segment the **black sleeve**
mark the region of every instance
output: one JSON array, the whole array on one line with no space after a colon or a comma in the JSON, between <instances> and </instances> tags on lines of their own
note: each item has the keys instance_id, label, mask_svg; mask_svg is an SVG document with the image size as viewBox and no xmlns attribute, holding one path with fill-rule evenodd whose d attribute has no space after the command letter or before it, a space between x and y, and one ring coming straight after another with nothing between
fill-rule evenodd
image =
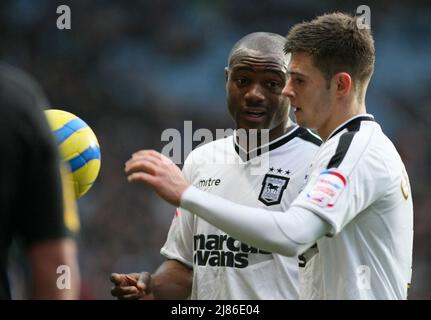
<instances>
[{"instance_id":1,"label":"black sleeve","mask_svg":"<svg viewBox=\"0 0 431 320\"><path fill-rule=\"evenodd\" d=\"M63 216L63 201L58 154L58 150L44 114L42 108L46 106L47 101L37 84L25 75L13 69L5 70L0 67L3 76L1 96L3 108L8 111L4 128L6 128L9 136L8 161L10 169L9 178L12 189L11 198L12 203L9 207L13 228L24 240L28 244L43 240L61 238L68 235Z\"/></svg>"}]
</instances>

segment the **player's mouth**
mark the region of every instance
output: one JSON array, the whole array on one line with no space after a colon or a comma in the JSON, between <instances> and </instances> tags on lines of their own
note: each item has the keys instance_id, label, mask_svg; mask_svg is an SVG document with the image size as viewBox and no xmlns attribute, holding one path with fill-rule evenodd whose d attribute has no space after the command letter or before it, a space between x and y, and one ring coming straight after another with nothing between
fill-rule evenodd
<instances>
[{"instance_id":1,"label":"player's mouth","mask_svg":"<svg viewBox=\"0 0 431 320\"><path fill-rule=\"evenodd\" d=\"M261 122L265 117L267 112L265 108L247 108L247 107L243 110L242 114L243 118L248 121L253 122Z\"/></svg>"}]
</instances>

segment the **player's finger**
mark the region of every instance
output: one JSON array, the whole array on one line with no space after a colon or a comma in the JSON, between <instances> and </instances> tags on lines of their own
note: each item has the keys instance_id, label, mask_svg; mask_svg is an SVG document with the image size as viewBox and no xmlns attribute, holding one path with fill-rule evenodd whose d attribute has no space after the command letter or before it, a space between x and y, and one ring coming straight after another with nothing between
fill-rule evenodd
<instances>
[{"instance_id":1,"label":"player's finger","mask_svg":"<svg viewBox=\"0 0 431 320\"><path fill-rule=\"evenodd\" d=\"M167 156L154 150L150 150L146 155L145 157L149 159L151 158L152 159L158 163L174 164L172 160Z\"/></svg>"},{"instance_id":2,"label":"player's finger","mask_svg":"<svg viewBox=\"0 0 431 320\"><path fill-rule=\"evenodd\" d=\"M139 278L139 274L133 273L135 274L126 274L125 276L129 285L136 286L137 283Z\"/></svg>"},{"instance_id":3,"label":"player's finger","mask_svg":"<svg viewBox=\"0 0 431 320\"><path fill-rule=\"evenodd\" d=\"M116 297L120 298L126 295L137 294L139 293L139 289L135 286L132 286L122 287L115 286L111 288L111 295Z\"/></svg>"},{"instance_id":4,"label":"player's finger","mask_svg":"<svg viewBox=\"0 0 431 320\"><path fill-rule=\"evenodd\" d=\"M144 161L154 164L155 166L159 166L161 163L160 157L157 157L149 155L142 155L144 156L133 157L128 160L125 164L125 168L129 167L134 164Z\"/></svg>"},{"instance_id":5,"label":"player's finger","mask_svg":"<svg viewBox=\"0 0 431 320\"><path fill-rule=\"evenodd\" d=\"M135 152L132 154L132 158L140 157L143 156L148 153L148 150L146 149L142 149L144 150L140 150L136 152Z\"/></svg>"},{"instance_id":6,"label":"player's finger","mask_svg":"<svg viewBox=\"0 0 431 320\"><path fill-rule=\"evenodd\" d=\"M143 149L145 150L140 150L132 154L132 158L145 156L150 155L155 155L160 154L157 151L149 149Z\"/></svg>"},{"instance_id":7,"label":"player's finger","mask_svg":"<svg viewBox=\"0 0 431 320\"><path fill-rule=\"evenodd\" d=\"M142 156L134 157L128 160L125 164L125 168L128 168L133 165L145 161L143 162L152 163L154 166L159 167L164 163L164 160L159 156L157 156L148 154Z\"/></svg>"},{"instance_id":8,"label":"player's finger","mask_svg":"<svg viewBox=\"0 0 431 320\"><path fill-rule=\"evenodd\" d=\"M145 150L138 150L140 151L137 151L133 153L132 152L131 159L139 157L143 154Z\"/></svg>"},{"instance_id":9,"label":"player's finger","mask_svg":"<svg viewBox=\"0 0 431 320\"><path fill-rule=\"evenodd\" d=\"M158 165L162 163L173 164L173 161L168 157L154 150L142 150L133 154L131 159L146 159Z\"/></svg>"},{"instance_id":10,"label":"player's finger","mask_svg":"<svg viewBox=\"0 0 431 320\"><path fill-rule=\"evenodd\" d=\"M151 279L151 274L147 272L141 272L138 281L136 285L139 289L147 291L149 291L150 287Z\"/></svg>"},{"instance_id":11,"label":"player's finger","mask_svg":"<svg viewBox=\"0 0 431 320\"><path fill-rule=\"evenodd\" d=\"M127 164L125 168L125 172L126 174L130 174L136 172L146 172L154 175L157 171L158 165L146 159L142 159L138 160L132 161L131 162Z\"/></svg>"},{"instance_id":12,"label":"player's finger","mask_svg":"<svg viewBox=\"0 0 431 320\"><path fill-rule=\"evenodd\" d=\"M111 293L116 296L123 296L129 294L135 294L139 292L139 289L135 286L125 286L121 287L117 286L115 286L111 288Z\"/></svg>"},{"instance_id":13,"label":"player's finger","mask_svg":"<svg viewBox=\"0 0 431 320\"><path fill-rule=\"evenodd\" d=\"M130 157L129 161L143 159L154 157L146 152L138 152L140 153L135 153Z\"/></svg>"},{"instance_id":14,"label":"player's finger","mask_svg":"<svg viewBox=\"0 0 431 320\"><path fill-rule=\"evenodd\" d=\"M112 273L110 277L110 281L116 285L121 286L136 286L138 280L140 275L140 273L120 274L116 273Z\"/></svg>"},{"instance_id":15,"label":"player's finger","mask_svg":"<svg viewBox=\"0 0 431 320\"><path fill-rule=\"evenodd\" d=\"M161 161L170 165L174 165L175 164L172 160L172 159L168 157L161 153L157 153L157 157L160 157Z\"/></svg>"},{"instance_id":16,"label":"player's finger","mask_svg":"<svg viewBox=\"0 0 431 320\"><path fill-rule=\"evenodd\" d=\"M142 293L136 293L138 294L133 294L125 295L118 299L123 300L137 300L143 297L144 294Z\"/></svg>"},{"instance_id":17,"label":"player's finger","mask_svg":"<svg viewBox=\"0 0 431 320\"><path fill-rule=\"evenodd\" d=\"M146 161L150 163L151 163L157 167L159 167L161 163L161 161L159 157L156 157L151 155L147 155L141 158L140 159L144 161Z\"/></svg>"},{"instance_id":18,"label":"player's finger","mask_svg":"<svg viewBox=\"0 0 431 320\"><path fill-rule=\"evenodd\" d=\"M160 168L164 165L175 165L173 161L168 157L167 157L160 153L154 150L142 150L138 152L133 154L131 158L125 163L125 171L128 172L133 165L142 162L140 161L145 161L153 164L156 168Z\"/></svg>"},{"instance_id":19,"label":"player's finger","mask_svg":"<svg viewBox=\"0 0 431 320\"><path fill-rule=\"evenodd\" d=\"M157 182L157 178L150 174L143 172L135 172L127 176L128 181L131 182L138 182L140 181L145 183L151 186L154 186Z\"/></svg>"},{"instance_id":20,"label":"player's finger","mask_svg":"<svg viewBox=\"0 0 431 320\"><path fill-rule=\"evenodd\" d=\"M124 280L124 276L126 275L116 273L112 273L110 277L110 281L115 284L120 285Z\"/></svg>"}]
</instances>

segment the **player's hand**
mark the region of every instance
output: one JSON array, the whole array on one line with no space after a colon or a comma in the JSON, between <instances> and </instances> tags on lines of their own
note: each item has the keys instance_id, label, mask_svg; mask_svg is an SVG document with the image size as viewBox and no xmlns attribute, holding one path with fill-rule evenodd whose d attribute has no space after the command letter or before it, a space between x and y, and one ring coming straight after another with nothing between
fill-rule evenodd
<instances>
[{"instance_id":1,"label":"player's hand","mask_svg":"<svg viewBox=\"0 0 431 320\"><path fill-rule=\"evenodd\" d=\"M153 150L142 150L133 154L131 158L125 163L125 170L129 182L133 182L138 181L143 182L153 188L161 197L175 206L179 206L183 192L186 190L189 184L183 175L181 171L170 159L158 152Z\"/></svg>"},{"instance_id":2,"label":"player's hand","mask_svg":"<svg viewBox=\"0 0 431 320\"><path fill-rule=\"evenodd\" d=\"M151 290L151 274L147 272L143 272L141 273L136 273L124 274L112 273L110 279L114 285L111 290L112 296L116 297L120 300L149 300L154 299Z\"/></svg>"}]
</instances>

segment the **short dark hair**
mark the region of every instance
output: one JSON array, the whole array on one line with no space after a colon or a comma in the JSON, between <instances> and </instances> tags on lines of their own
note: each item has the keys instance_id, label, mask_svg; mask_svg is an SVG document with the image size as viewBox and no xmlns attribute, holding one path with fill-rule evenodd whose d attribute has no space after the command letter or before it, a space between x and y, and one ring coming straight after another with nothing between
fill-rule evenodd
<instances>
[{"instance_id":1,"label":"short dark hair","mask_svg":"<svg viewBox=\"0 0 431 320\"><path fill-rule=\"evenodd\" d=\"M228 64L230 67L232 59L235 55L240 54L245 50L254 50L262 54L268 54L273 53L284 57L284 46L286 40L284 36L278 34L267 32L255 32L247 35L242 38L236 42L230 52L228 60Z\"/></svg>"},{"instance_id":2,"label":"short dark hair","mask_svg":"<svg viewBox=\"0 0 431 320\"><path fill-rule=\"evenodd\" d=\"M327 81L329 86L330 79L338 72L346 72L350 74L352 78L361 84L370 79L374 69L375 55L374 41L370 28L359 29L356 22L356 17L344 13L336 12L334 13L324 14L309 22L300 23L293 26L287 36L287 40L284 49L286 53L303 52L312 56L314 65L320 70Z\"/></svg>"}]
</instances>

